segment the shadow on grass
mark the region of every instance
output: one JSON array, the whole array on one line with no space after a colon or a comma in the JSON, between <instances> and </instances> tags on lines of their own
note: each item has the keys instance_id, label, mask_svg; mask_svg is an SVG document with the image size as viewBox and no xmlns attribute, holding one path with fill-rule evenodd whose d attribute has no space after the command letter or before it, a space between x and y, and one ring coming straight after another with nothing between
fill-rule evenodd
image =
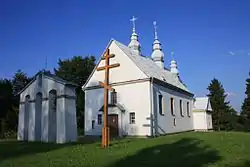
<instances>
[{"instance_id":1,"label":"shadow on grass","mask_svg":"<svg viewBox=\"0 0 250 167\"><path fill-rule=\"evenodd\" d=\"M77 142L68 143L64 144L47 143L37 142L29 142L13 140L6 140L0 141L0 160L5 160L5 159L17 157L27 155L39 153L52 151L53 150L62 148L74 145L83 145L95 143L101 141L99 140L101 139L92 137L93 138L85 137L80 137Z\"/></svg>"},{"instance_id":2,"label":"shadow on grass","mask_svg":"<svg viewBox=\"0 0 250 167\"><path fill-rule=\"evenodd\" d=\"M125 157L108 166L109 167L117 167L115 166L123 167L134 166L153 167L151 166L164 167L201 167L206 164L215 163L221 159L221 158L216 150L212 150L209 146L202 145L202 141L195 139L185 138L170 144L157 145L152 147L145 148L132 155Z\"/></svg>"},{"instance_id":3,"label":"shadow on grass","mask_svg":"<svg viewBox=\"0 0 250 167\"><path fill-rule=\"evenodd\" d=\"M250 167L250 161L245 161L245 162L234 165L227 165L227 167Z\"/></svg>"}]
</instances>

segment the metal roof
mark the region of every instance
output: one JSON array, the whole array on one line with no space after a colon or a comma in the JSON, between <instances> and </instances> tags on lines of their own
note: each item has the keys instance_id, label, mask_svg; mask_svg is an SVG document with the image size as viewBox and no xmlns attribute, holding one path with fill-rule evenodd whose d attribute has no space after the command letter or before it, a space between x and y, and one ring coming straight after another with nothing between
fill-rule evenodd
<instances>
[{"instance_id":1,"label":"metal roof","mask_svg":"<svg viewBox=\"0 0 250 167\"><path fill-rule=\"evenodd\" d=\"M120 111L124 112L125 111L125 107L121 104L119 103L115 103L117 104L108 104L108 107L117 107ZM99 111L103 111L104 109L104 105L102 105L102 106L99 110Z\"/></svg>"},{"instance_id":2,"label":"metal roof","mask_svg":"<svg viewBox=\"0 0 250 167\"><path fill-rule=\"evenodd\" d=\"M165 68L166 69L162 69L156 65L154 61L149 57L141 56L139 55L127 46L115 40L113 40L118 47L136 64L139 68L141 70L149 77L157 78L158 79L168 83L181 89L189 92L187 88L182 82L178 76L173 74L168 70Z\"/></svg>"},{"instance_id":3,"label":"metal roof","mask_svg":"<svg viewBox=\"0 0 250 167\"><path fill-rule=\"evenodd\" d=\"M193 110L202 110L209 111L213 110L211 108L210 101L208 97L199 97L195 98L195 99L193 107Z\"/></svg>"}]
</instances>

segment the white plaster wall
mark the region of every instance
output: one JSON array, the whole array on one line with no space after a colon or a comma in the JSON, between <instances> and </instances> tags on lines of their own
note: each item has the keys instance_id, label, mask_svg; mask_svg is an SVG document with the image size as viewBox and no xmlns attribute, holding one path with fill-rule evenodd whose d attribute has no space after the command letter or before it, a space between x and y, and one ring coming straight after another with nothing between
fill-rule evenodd
<instances>
[{"instance_id":1,"label":"white plaster wall","mask_svg":"<svg viewBox=\"0 0 250 167\"><path fill-rule=\"evenodd\" d=\"M76 96L75 89L75 87L74 87L69 86L65 87L65 94L69 95L70 96Z\"/></svg>"},{"instance_id":2,"label":"white plaster wall","mask_svg":"<svg viewBox=\"0 0 250 167\"><path fill-rule=\"evenodd\" d=\"M148 119L150 116L150 104L149 81L131 84L116 86L112 87L117 91L117 101L125 107L126 111L123 113L114 108L114 110L109 109L109 113L119 113L118 117L119 131L120 135L150 135L150 120ZM85 135L100 135L102 126L97 124L97 118L99 111L103 104L103 89L99 88L99 89L86 90L85 93ZM129 112L135 112L135 124L129 124ZM92 129L92 120L95 120L95 127L96 128Z\"/></svg>"},{"instance_id":3,"label":"white plaster wall","mask_svg":"<svg viewBox=\"0 0 250 167\"><path fill-rule=\"evenodd\" d=\"M28 136L28 140L30 141L34 141L35 139L35 102L31 102L29 105L30 109L29 110L29 126L28 130L29 128ZM29 100L33 100L35 99L31 99Z\"/></svg>"},{"instance_id":4,"label":"white plaster wall","mask_svg":"<svg viewBox=\"0 0 250 167\"><path fill-rule=\"evenodd\" d=\"M143 79L147 77L134 63L114 42L112 42L109 47L110 51L110 54L115 54L115 57L110 59L110 64L119 63L120 63L120 66L115 68L110 69L110 83L120 82L134 80L139 79ZM99 85L99 81L104 81L104 70L102 71L94 71L93 75L86 85L86 87ZM101 60L99 64L98 63L98 67L101 67L105 65L105 60Z\"/></svg>"},{"instance_id":5,"label":"white plaster wall","mask_svg":"<svg viewBox=\"0 0 250 167\"><path fill-rule=\"evenodd\" d=\"M60 98L58 99L57 100L57 141L58 143L62 143L66 141L66 128L65 123L66 125L65 109L65 98Z\"/></svg>"},{"instance_id":6,"label":"white plaster wall","mask_svg":"<svg viewBox=\"0 0 250 167\"><path fill-rule=\"evenodd\" d=\"M53 80L49 79L45 77L44 77L42 81L42 86L39 86L37 80L36 80L30 85L29 86L26 90L21 93L20 97L21 101L25 101L25 97L26 95L30 95L30 99L32 100L36 98L36 94L41 91L43 99L44 98L49 96L49 91L54 89L57 90L57 95L62 95L66 93L66 92L72 94L72 92L71 88L67 89L66 90L64 85L57 82Z\"/></svg>"},{"instance_id":7,"label":"white plaster wall","mask_svg":"<svg viewBox=\"0 0 250 167\"><path fill-rule=\"evenodd\" d=\"M76 112L76 101L73 99L65 99L65 123L66 121L65 128L66 131L65 136L66 138L64 139L68 142L69 141L77 141L77 129ZM59 126L61 126L60 124Z\"/></svg>"},{"instance_id":8,"label":"white plaster wall","mask_svg":"<svg viewBox=\"0 0 250 167\"><path fill-rule=\"evenodd\" d=\"M207 122L207 128L209 129L213 129L212 122L212 117L211 113L207 112L206 114Z\"/></svg>"},{"instance_id":9,"label":"white plaster wall","mask_svg":"<svg viewBox=\"0 0 250 167\"><path fill-rule=\"evenodd\" d=\"M41 124L42 128L42 132L41 137L42 137L42 141L47 142L48 142L48 125L49 119L48 115L49 105L49 101L47 100L48 101L43 101L42 106L42 120L41 118L42 126Z\"/></svg>"},{"instance_id":10,"label":"white plaster wall","mask_svg":"<svg viewBox=\"0 0 250 167\"><path fill-rule=\"evenodd\" d=\"M20 104L19 106L19 110L18 125L18 132L17 139L20 140L24 140L24 116L25 108L25 104Z\"/></svg>"},{"instance_id":11,"label":"white plaster wall","mask_svg":"<svg viewBox=\"0 0 250 167\"><path fill-rule=\"evenodd\" d=\"M103 104L103 89L99 88L101 89L86 90L85 93L85 130L85 134L88 135L100 135L101 133L101 125L97 125L97 115L99 112L99 110ZM95 120L95 127L93 130L92 127L92 120Z\"/></svg>"},{"instance_id":12,"label":"white plaster wall","mask_svg":"<svg viewBox=\"0 0 250 167\"><path fill-rule=\"evenodd\" d=\"M23 102L25 101L25 97L28 95L30 96L30 100L35 100L37 93L40 92L42 93L42 98L49 98L49 91L53 89L57 91L57 96L64 95L66 94L70 96L75 96L75 89L72 87L66 87L62 84L55 81L44 76L42 79L42 84L39 84L38 80L36 80L25 90L20 94L20 101ZM62 142L66 141L66 132L65 126L61 126L66 123L65 119L70 119L66 121L68 122L67 126L76 124L74 123L72 118L76 116L76 112L75 103L74 106L75 100L66 103L69 105L66 108L65 105L66 101L63 100L63 98L59 98L57 104L57 111L58 118L57 125L57 136L59 136L58 141ZM42 101L41 120L41 140L45 142L49 142L49 125L48 127L49 119L48 113L49 107L49 101ZM34 101L29 104L29 121L27 122L29 125L29 130L28 137L29 141L35 141L35 122L36 106ZM20 103L20 110L18 126L18 140L24 140L24 117L25 105ZM77 132L76 126L71 126L73 127L69 127L69 140L72 140L76 138ZM68 113L64 116L65 109Z\"/></svg>"},{"instance_id":13,"label":"white plaster wall","mask_svg":"<svg viewBox=\"0 0 250 167\"><path fill-rule=\"evenodd\" d=\"M50 79L44 78L43 83L43 96L48 97L49 97L49 91L54 89L55 90L57 91L57 96L58 96L62 95L66 93L65 85L59 83Z\"/></svg>"},{"instance_id":14,"label":"white plaster wall","mask_svg":"<svg viewBox=\"0 0 250 167\"><path fill-rule=\"evenodd\" d=\"M156 135L163 134L179 132L184 131L193 130L193 126L192 103L192 97L188 96L172 90L156 84L153 84L153 112L154 116L153 117L154 119L153 128ZM164 115L159 114L158 100L158 96L160 93L163 97L163 109ZM170 97L174 98L174 111L175 115L174 117L171 113ZM182 100L182 108L184 117L182 117L180 112L179 101ZM190 118L187 114L187 102L189 102L189 104ZM174 124L174 118L176 122L176 127Z\"/></svg>"},{"instance_id":15,"label":"white plaster wall","mask_svg":"<svg viewBox=\"0 0 250 167\"><path fill-rule=\"evenodd\" d=\"M197 130L206 130L207 128L207 123L206 125L207 120L206 116L206 112L193 112L194 122L194 129Z\"/></svg>"}]
</instances>

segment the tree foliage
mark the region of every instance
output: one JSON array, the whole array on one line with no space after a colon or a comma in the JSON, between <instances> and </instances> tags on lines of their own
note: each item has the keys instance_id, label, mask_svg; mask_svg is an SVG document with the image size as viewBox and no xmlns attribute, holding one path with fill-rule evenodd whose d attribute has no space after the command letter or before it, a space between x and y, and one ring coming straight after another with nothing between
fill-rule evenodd
<instances>
[{"instance_id":1,"label":"tree foliage","mask_svg":"<svg viewBox=\"0 0 250 167\"><path fill-rule=\"evenodd\" d=\"M213 128L220 131L221 130L231 130L235 128L237 120L236 115L236 111L230 106L228 101L226 101L226 98L227 96L224 89L222 84L221 83L218 79L214 78L211 82L209 86L208 86L210 102L211 102L211 106L213 110L212 114L213 122Z\"/></svg>"},{"instance_id":2,"label":"tree foliage","mask_svg":"<svg viewBox=\"0 0 250 167\"><path fill-rule=\"evenodd\" d=\"M54 71L57 76L69 81L73 82L79 85L80 86L76 89L77 97L76 108L77 106L77 123L79 131L83 130L84 126L84 94L81 88L84 85L95 66L95 57L93 56L87 57L75 56L71 59L59 60L58 65L58 69L54 69Z\"/></svg>"},{"instance_id":3,"label":"tree foliage","mask_svg":"<svg viewBox=\"0 0 250 167\"><path fill-rule=\"evenodd\" d=\"M33 78L29 78L26 73L25 73L19 69L14 75L12 82L13 84L13 91L14 95L15 95L21 91L31 80Z\"/></svg>"},{"instance_id":4,"label":"tree foliage","mask_svg":"<svg viewBox=\"0 0 250 167\"><path fill-rule=\"evenodd\" d=\"M0 80L0 116L1 124L0 122L1 136L3 137L5 132L10 131L16 131L17 129L18 120L19 104L19 96L16 94L19 92L28 84L31 79L25 73L20 70L17 70L12 79L13 80L4 79Z\"/></svg>"},{"instance_id":5,"label":"tree foliage","mask_svg":"<svg viewBox=\"0 0 250 167\"><path fill-rule=\"evenodd\" d=\"M246 97L244 100L243 105L242 103L241 114L241 119L243 126L244 124L245 129L249 131L250 129L250 72L249 74L249 78L246 79L246 89L245 93Z\"/></svg>"},{"instance_id":6,"label":"tree foliage","mask_svg":"<svg viewBox=\"0 0 250 167\"><path fill-rule=\"evenodd\" d=\"M95 66L95 57L93 56L83 58L80 56L75 56L71 59L62 60L60 59L59 58L58 67L59 65L58 69L54 69L54 71L57 76L69 81L73 82L81 86L85 83L90 74Z\"/></svg>"},{"instance_id":7,"label":"tree foliage","mask_svg":"<svg viewBox=\"0 0 250 167\"><path fill-rule=\"evenodd\" d=\"M6 115L8 111L11 107L12 105L12 84L10 80L4 79L5 80L0 80L0 112L1 110L0 114L0 118L4 118Z\"/></svg>"}]
</instances>

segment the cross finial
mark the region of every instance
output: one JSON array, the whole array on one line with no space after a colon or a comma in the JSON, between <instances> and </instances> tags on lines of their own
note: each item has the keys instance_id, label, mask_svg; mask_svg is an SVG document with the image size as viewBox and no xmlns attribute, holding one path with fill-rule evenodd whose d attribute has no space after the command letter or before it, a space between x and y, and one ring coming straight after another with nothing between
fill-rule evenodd
<instances>
[{"instance_id":1,"label":"cross finial","mask_svg":"<svg viewBox=\"0 0 250 167\"><path fill-rule=\"evenodd\" d=\"M158 39L157 32L157 30L156 21L153 22L155 33L155 39Z\"/></svg>"},{"instance_id":2,"label":"cross finial","mask_svg":"<svg viewBox=\"0 0 250 167\"><path fill-rule=\"evenodd\" d=\"M138 19L133 16L132 19L129 20L132 22L133 26L133 33L135 33L135 21Z\"/></svg>"},{"instance_id":3,"label":"cross finial","mask_svg":"<svg viewBox=\"0 0 250 167\"><path fill-rule=\"evenodd\" d=\"M172 60L174 60L174 51L172 51L171 54Z\"/></svg>"},{"instance_id":4,"label":"cross finial","mask_svg":"<svg viewBox=\"0 0 250 167\"><path fill-rule=\"evenodd\" d=\"M47 56L46 54L45 61L45 70L47 70L47 66L48 62L47 63L48 59L47 61Z\"/></svg>"}]
</instances>

